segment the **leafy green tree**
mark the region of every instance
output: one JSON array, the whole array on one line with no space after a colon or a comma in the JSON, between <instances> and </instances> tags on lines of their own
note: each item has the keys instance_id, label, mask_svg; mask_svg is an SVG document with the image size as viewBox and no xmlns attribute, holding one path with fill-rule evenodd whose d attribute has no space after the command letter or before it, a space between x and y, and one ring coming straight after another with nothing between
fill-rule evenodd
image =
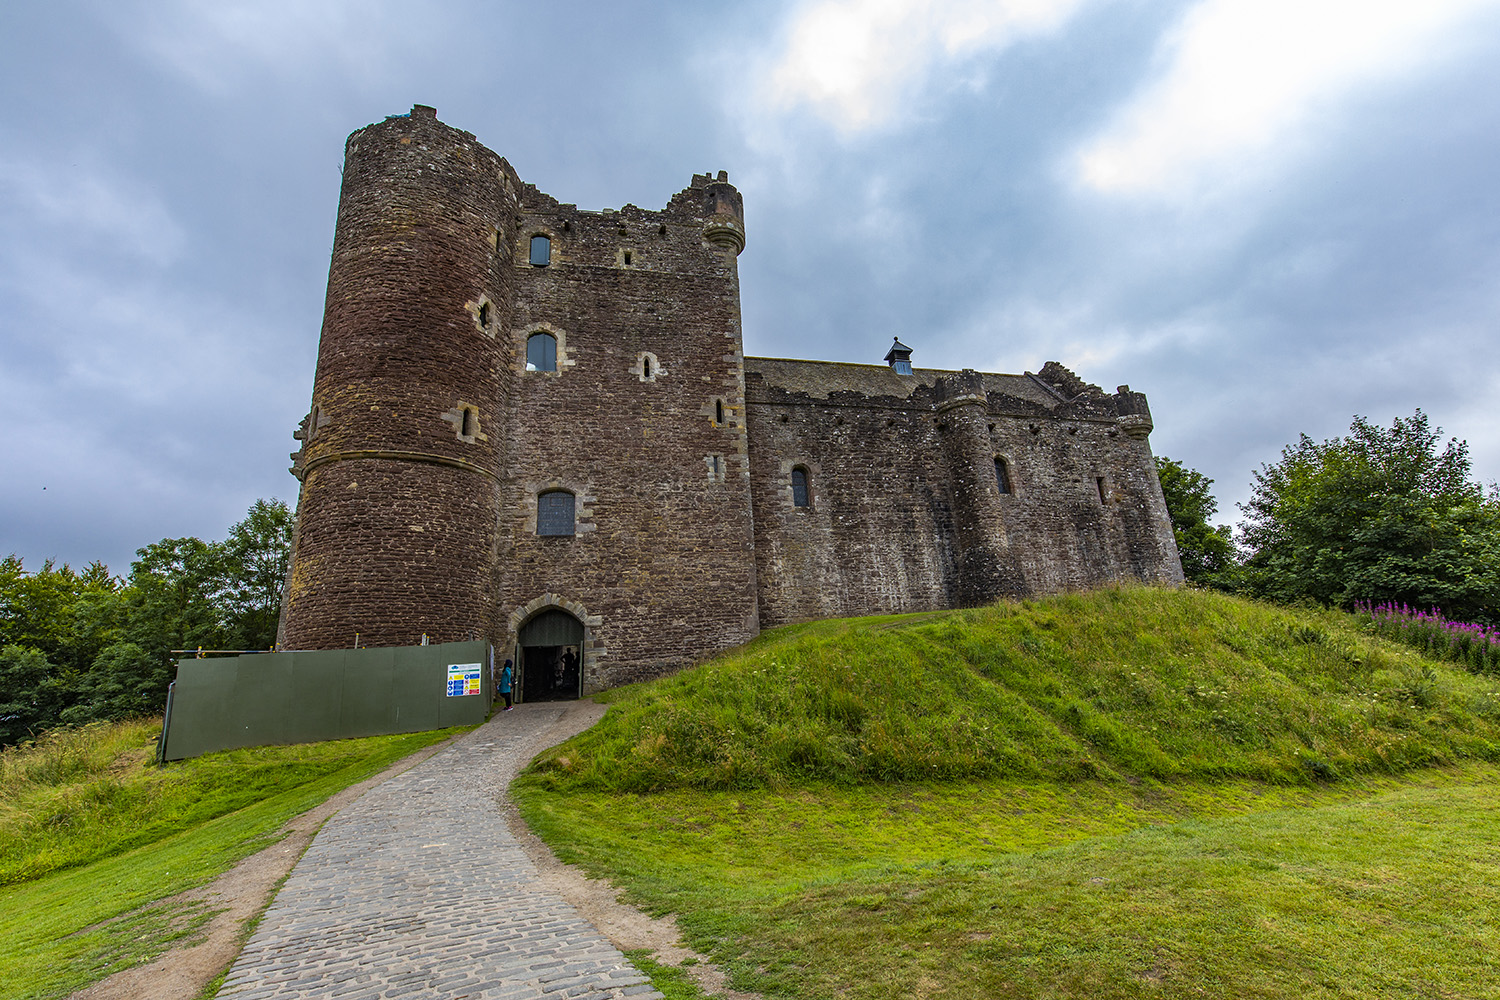
<instances>
[{"instance_id":1,"label":"leafy green tree","mask_svg":"<svg viewBox=\"0 0 1500 1000\"><path fill-rule=\"evenodd\" d=\"M227 573L224 546L192 537L164 539L138 550L124 594L128 624L125 637L151 655L167 659L173 649L224 648L229 616L222 599Z\"/></svg>"},{"instance_id":2,"label":"leafy green tree","mask_svg":"<svg viewBox=\"0 0 1500 1000\"><path fill-rule=\"evenodd\" d=\"M8 745L32 737L56 723L60 711L70 696L69 686L41 651L14 645L7 645L0 649L0 745Z\"/></svg>"},{"instance_id":3,"label":"leafy green tree","mask_svg":"<svg viewBox=\"0 0 1500 1000\"><path fill-rule=\"evenodd\" d=\"M79 572L49 561L30 573L15 555L0 559L0 731L0 744L13 742L60 723L80 723L96 718L121 718L161 711L173 672L173 649L265 649L274 643L283 584L289 560L293 515L279 500L257 500L223 543L193 538L168 538L138 550L127 581L117 579L98 561Z\"/></svg>"},{"instance_id":4,"label":"leafy green tree","mask_svg":"<svg viewBox=\"0 0 1500 1000\"><path fill-rule=\"evenodd\" d=\"M1316 443L1303 434L1297 445L1284 448L1280 460L1256 471L1242 536L1251 553L1247 567L1250 589L1276 600L1307 598L1347 607L1358 601L1401 602L1424 608L1438 606L1453 618L1500 624L1500 505L1471 480L1467 443L1451 438L1439 448L1440 433L1419 408L1411 418L1398 418L1386 429L1357 416L1347 436Z\"/></svg>"},{"instance_id":5,"label":"leafy green tree","mask_svg":"<svg viewBox=\"0 0 1500 1000\"><path fill-rule=\"evenodd\" d=\"M84 671L98 653L117 637L120 622L114 605L119 584L97 560L79 574L64 563L60 568L48 559L37 572L26 572L20 559L12 555L0 561L0 644L40 650L49 660L66 671Z\"/></svg>"},{"instance_id":6,"label":"leafy green tree","mask_svg":"<svg viewBox=\"0 0 1500 1000\"><path fill-rule=\"evenodd\" d=\"M1232 539L1232 530L1228 525L1214 526L1210 522L1217 512L1217 502L1210 491L1213 480L1173 459L1157 456L1156 464L1184 573L1189 581L1202 585L1231 588L1236 552Z\"/></svg>"},{"instance_id":7,"label":"leafy green tree","mask_svg":"<svg viewBox=\"0 0 1500 1000\"><path fill-rule=\"evenodd\" d=\"M61 710L58 717L62 722L80 724L97 719L118 720L156 713L162 710L166 690L171 680L172 671L167 660L149 654L134 643L115 643L102 651L87 674L78 680L73 693L76 703Z\"/></svg>"},{"instance_id":8,"label":"leafy green tree","mask_svg":"<svg viewBox=\"0 0 1500 1000\"><path fill-rule=\"evenodd\" d=\"M295 516L283 501L260 499L252 505L245 519L234 526L223 546L225 580L222 598L227 616L228 636L235 649L270 649L274 644L279 619L283 587L289 566Z\"/></svg>"}]
</instances>

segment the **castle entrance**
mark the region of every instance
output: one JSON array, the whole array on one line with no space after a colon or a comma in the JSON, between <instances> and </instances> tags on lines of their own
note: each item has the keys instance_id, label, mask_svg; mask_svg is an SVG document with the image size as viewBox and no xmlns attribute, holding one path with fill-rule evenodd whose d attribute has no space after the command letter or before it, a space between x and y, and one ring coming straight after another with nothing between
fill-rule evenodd
<instances>
[{"instance_id":1,"label":"castle entrance","mask_svg":"<svg viewBox=\"0 0 1500 1000\"><path fill-rule=\"evenodd\" d=\"M517 686L523 702L578 699L581 693L584 630L582 622L567 612L555 608L544 611L525 624L519 631L517 643Z\"/></svg>"}]
</instances>

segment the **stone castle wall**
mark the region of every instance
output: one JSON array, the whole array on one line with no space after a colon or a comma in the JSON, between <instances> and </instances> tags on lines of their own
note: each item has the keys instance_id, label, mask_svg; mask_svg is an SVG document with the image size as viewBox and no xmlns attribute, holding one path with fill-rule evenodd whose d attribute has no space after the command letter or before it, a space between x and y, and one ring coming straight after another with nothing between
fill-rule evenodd
<instances>
[{"instance_id":1,"label":"stone castle wall","mask_svg":"<svg viewBox=\"0 0 1500 1000\"><path fill-rule=\"evenodd\" d=\"M505 161L422 106L350 135L311 410L297 433L298 525L280 638L285 649L370 646L486 638L505 656L531 618L561 609L584 624L583 687L589 691L660 674L751 638L764 626L821 617L933 609L1126 579L1179 583L1182 576L1146 437L1151 425L1144 397L1125 388L1110 396L1051 363L1037 375L1011 376L743 357L736 256L746 243L741 200L725 176L699 175L662 210L579 211L524 184ZM540 535L537 498L557 489L575 498L573 534ZM528 370L527 341L539 332L556 340L556 371ZM809 504L798 507L790 484L793 468L808 476ZM532 263L529 246L535 236L547 238L546 262ZM1010 492L999 489L996 459L1008 470Z\"/></svg>"},{"instance_id":2,"label":"stone castle wall","mask_svg":"<svg viewBox=\"0 0 1500 1000\"><path fill-rule=\"evenodd\" d=\"M1041 377L949 373L918 369L909 377L875 366L749 358L746 363L761 615L763 626L815 618L927 610L980 603L998 596L1050 592L1134 579L1175 585L1183 580L1151 454L1141 431L1149 427L1144 398L1128 389L1109 397L1054 365L1042 370L1059 378L1060 388ZM808 470L810 506L794 507L790 476L796 466ZM1004 461L1010 492L1001 494L994 459ZM968 375L967 393L947 391ZM954 406L954 395L980 398Z\"/></svg>"}]
</instances>

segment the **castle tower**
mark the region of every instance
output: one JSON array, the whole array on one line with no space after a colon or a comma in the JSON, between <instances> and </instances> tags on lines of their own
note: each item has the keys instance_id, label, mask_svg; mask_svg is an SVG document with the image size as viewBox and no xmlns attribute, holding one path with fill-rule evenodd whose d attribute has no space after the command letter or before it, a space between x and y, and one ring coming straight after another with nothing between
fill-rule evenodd
<instances>
[{"instance_id":1,"label":"castle tower","mask_svg":"<svg viewBox=\"0 0 1500 1000\"><path fill-rule=\"evenodd\" d=\"M948 471L956 555L956 592L952 599L958 606L977 606L1003 596L1024 592L1024 584L1009 551L996 468L996 459L991 442L988 402L983 375L971 369L939 378L935 386L937 416L943 459Z\"/></svg>"},{"instance_id":2,"label":"castle tower","mask_svg":"<svg viewBox=\"0 0 1500 1000\"><path fill-rule=\"evenodd\" d=\"M302 482L295 547L284 602L280 641L285 649L340 648L405 644L487 637L493 633L496 522L508 381L500 358L512 295L517 183L509 165L464 133L438 122L434 108L419 106L349 136L311 408L296 436L303 442L292 471Z\"/></svg>"}]
</instances>

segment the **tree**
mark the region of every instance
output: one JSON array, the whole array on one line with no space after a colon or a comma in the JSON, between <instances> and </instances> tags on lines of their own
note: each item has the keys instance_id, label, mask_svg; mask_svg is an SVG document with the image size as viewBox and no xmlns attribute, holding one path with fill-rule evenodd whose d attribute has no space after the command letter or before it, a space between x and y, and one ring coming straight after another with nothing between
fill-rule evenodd
<instances>
[{"instance_id":1,"label":"tree","mask_svg":"<svg viewBox=\"0 0 1500 1000\"><path fill-rule=\"evenodd\" d=\"M68 699L68 687L56 669L39 650L7 645L0 649L0 745L9 745L31 737L56 723L59 711Z\"/></svg>"},{"instance_id":2,"label":"tree","mask_svg":"<svg viewBox=\"0 0 1500 1000\"><path fill-rule=\"evenodd\" d=\"M48 561L31 573L14 554L0 561L0 746L55 725L160 712L173 671L171 650L196 648L265 649L274 644L282 589L289 560L293 515L284 503L274 500L257 500L223 543L193 538L168 538L139 549L126 582L114 577L97 561L80 572Z\"/></svg>"},{"instance_id":3,"label":"tree","mask_svg":"<svg viewBox=\"0 0 1500 1000\"><path fill-rule=\"evenodd\" d=\"M1210 491L1213 480L1175 460L1158 455L1156 464L1184 573L1188 580L1201 585L1228 587L1235 564L1235 553L1230 526L1212 526L1210 520L1217 512L1217 502Z\"/></svg>"},{"instance_id":4,"label":"tree","mask_svg":"<svg viewBox=\"0 0 1500 1000\"><path fill-rule=\"evenodd\" d=\"M1500 624L1500 505L1471 480L1467 443L1451 438L1439 449L1441 430L1432 428L1420 408L1409 418L1397 418L1387 430L1356 415L1348 436L1317 443L1303 434L1297 445L1284 448L1280 460L1255 472L1242 538L1252 552L1247 564L1250 589L1278 601L1306 598L1346 607L1358 601L1402 601L1422 608L1439 606L1451 617Z\"/></svg>"},{"instance_id":5,"label":"tree","mask_svg":"<svg viewBox=\"0 0 1500 1000\"><path fill-rule=\"evenodd\" d=\"M281 606L282 592L288 571L295 517L284 502L260 499L252 505L245 519L234 526L223 546L225 581L223 599L228 618L228 632L235 649L268 649L274 646Z\"/></svg>"},{"instance_id":6,"label":"tree","mask_svg":"<svg viewBox=\"0 0 1500 1000\"><path fill-rule=\"evenodd\" d=\"M26 571L20 559L13 554L0 561L0 644L38 650L64 671L84 671L99 651L115 639L120 620L113 612L118 583L101 563L93 562L80 574L64 564L59 568L49 559L35 572Z\"/></svg>"}]
</instances>

